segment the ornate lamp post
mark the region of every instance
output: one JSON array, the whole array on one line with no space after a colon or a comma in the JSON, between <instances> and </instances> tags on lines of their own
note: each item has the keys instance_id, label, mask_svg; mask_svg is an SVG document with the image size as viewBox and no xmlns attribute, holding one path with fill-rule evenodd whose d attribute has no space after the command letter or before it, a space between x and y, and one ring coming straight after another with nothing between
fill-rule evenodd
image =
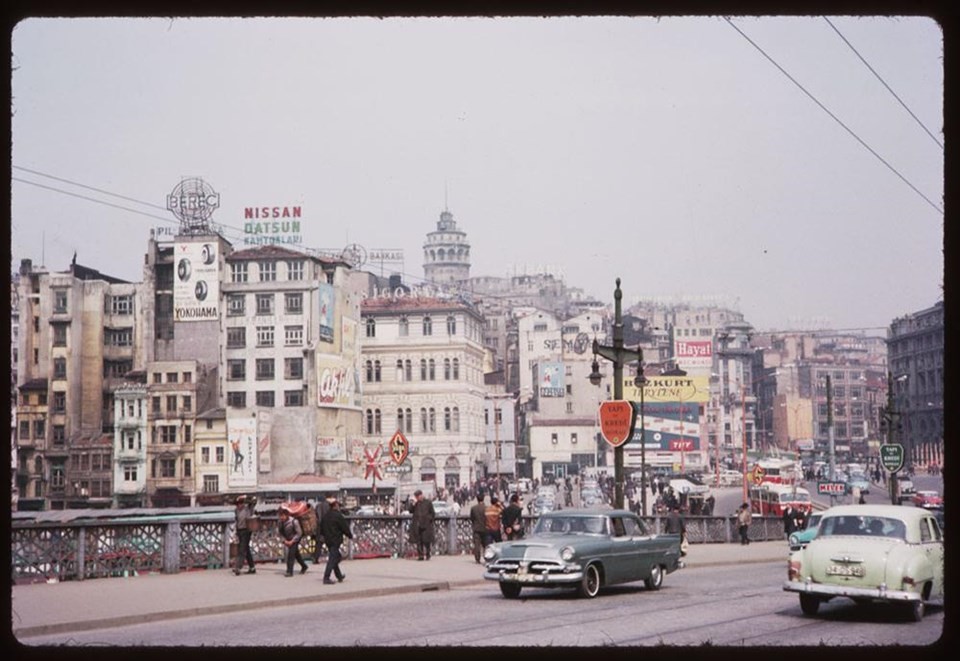
<instances>
[{"instance_id":1,"label":"ornate lamp post","mask_svg":"<svg viewBox=\"0 0 960 661\"><path fill-rule=\"evenodd\" d=\"M615 303L615 311L613 331L613 346L600 345L595 338L593 344L593 350L594 356L599 355L613 363L614 371L614 383L613 400L620 400L623 396L623 368L626 363L636 361L643 362L643 353L639 347L635 350L624 348L623 337L623 326L621 310L622 293L620 287L621 280L617 277L614 295ZM620 509L624 508L624 484L623 445L618 445L614 450L615 507ZM599 367L595 357L591 373L588 378L593 385L599 386L602 377L599 372Z\"/></svg>"}]
</instances>

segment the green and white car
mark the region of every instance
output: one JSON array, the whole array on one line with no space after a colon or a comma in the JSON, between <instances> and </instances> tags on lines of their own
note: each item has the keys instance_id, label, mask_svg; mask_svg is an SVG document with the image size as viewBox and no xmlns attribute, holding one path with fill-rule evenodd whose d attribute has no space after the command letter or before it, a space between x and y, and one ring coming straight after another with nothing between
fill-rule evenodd
<instances>
[{"instance_id":1,"label":"green and white car","mask_svg":"<svg viewBox=\"0 0 960 661\"><path fill-rule=\"evenodd\" d=\"M648 589L657 590L662 584L664 575L680 568L680 534L653 534L634 513L624 510L567 510L541 514L531 535L523 539L491 544L485 550L485 580L498 581L503 597L518 598L523 587L574 587L582 597L594 598L603 586L642 580Z\"/></svg>"},{"instance_id":2,"label":"green and white car","mask_svg":"<svg viewBox=\"0 0 960 661\"><path fill-rule=\"evenodd\" d=\"M802 549L791 554L788 566L788 580L783 585L783 590L799 593L801 611L808 616L816 615L821 604L837 597L846 597L859 604L884 602L902 605L913 621L922 620L926 603L942 604L944 596L944 562L943 533L933 513L919 508L885 505L850 505L833 507L823 513L816 536Z\"/></svg>"}]
</instances>

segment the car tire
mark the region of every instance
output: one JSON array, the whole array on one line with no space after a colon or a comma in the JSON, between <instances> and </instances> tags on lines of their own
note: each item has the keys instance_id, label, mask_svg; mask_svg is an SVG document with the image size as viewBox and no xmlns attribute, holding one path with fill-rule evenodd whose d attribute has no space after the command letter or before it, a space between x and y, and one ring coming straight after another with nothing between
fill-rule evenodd
<instances>
[{"instance_id":1,"label":"car tire","mask_svg":"<svg viewBox=\"0 0 960 661\"><path fill-rule=\"evenodd\" d=\"M915 622L919 622L923 619L925 611L924 603L921 599L907 603L907 614L909 621Z\"/></svg>"},{"instance_id":2,"label":"car tire","mask_svg":"<svg viewBox=\"0 0 960 661\"><path fill-rule=\"evenodd\" d=\"M821 600L812 595L800 593L799 597L801 610L805 616L813 616L817 614Z\"/></svg>"},{"instance_id":3,"label":"car tire","mask_svg":"<svg viewBox=\"0 0 960 661\"><path fill-rule=\"evenodd\" d=\"M663 582L663 568L659 565L652 565L650 577L644 580L645 587L649 590L656 591L654 590L659 590Z\"/></svg>"},{"instance_id":4,"label":"car tire","mask_svg":"<svg viewBox=\"0 0 960 661\"><path fill-rule=\"evenodd\" d=\"M599 592L601 582L600 577L600 572L597 564L594 563L587 566L584 570L583 578L578 586L578 595L585 598L595 598Z\"/></svg>"},{"instance_id":5,"label":"car tire","mask_svg":"<svg viewBox=\"0 0 960 661\"><path fill-rule=\"evenodd\" d=\"M502 595L506 598L511 599L519 598L522 586L514 583L500 582L499 584Z\"/></svg>"}]
</instances>

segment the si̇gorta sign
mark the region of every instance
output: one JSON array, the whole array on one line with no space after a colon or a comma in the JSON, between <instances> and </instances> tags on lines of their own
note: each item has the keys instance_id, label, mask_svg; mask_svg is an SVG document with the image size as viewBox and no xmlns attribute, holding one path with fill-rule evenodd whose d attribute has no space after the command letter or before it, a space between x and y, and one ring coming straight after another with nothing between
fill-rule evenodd
<instances>
[{"instance_id":1,"label":"si\u0307gorta sign","mask_svg":"<svg viewBox=\"0 0 960 661\"><path fill-rule=\"evenodd\" d=\"M636 420L636 410L630 401L622 400L610 400L601 403L599 409L600 427L603 438L614 447L619 447L631 438Z\"/></svg>"},{"instance_id":2,"label":"si\u0307gorta sign","mask_svg":"<svg viewBox=\"0 0 960 661\"><path fill-rule=\"evenodd\" d=\"M903 467L904 459L904 450L902 444L882 444L879 448L879 455L881 463L886 470L890 472L897 472Z\"/></svg>"}]
</instances>

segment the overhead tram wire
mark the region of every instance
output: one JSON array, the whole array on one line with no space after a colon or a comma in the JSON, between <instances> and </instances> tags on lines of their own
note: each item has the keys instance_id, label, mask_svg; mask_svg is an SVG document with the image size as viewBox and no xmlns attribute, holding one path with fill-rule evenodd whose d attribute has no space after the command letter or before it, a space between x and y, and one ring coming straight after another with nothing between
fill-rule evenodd
<instances>
[{"instance_id":1,"label":"overhead tram wire","mask_svg":"<svg viewBox=\"0 0 960 661\"><path fill-rule=\"evenodd\" d=\"M807 90L757 44L751 39L731 21L729 17L724 17L725 21L756 49L785 76L856 140L934 209L943 215L945 211L933 202L853 131L837 117L812 94Z\"/></svg>"},{"instance_id":2,"label":"overhead tram wire","mask_svg":"<svg viewBox=\"0 0 960 661\"><path fill-rule=\"evenodd\" d=\"M906 104L890 87L885 81L870 65L865 59L829 19L828 17L822 16L827 23L857 56L870 71L902 106L935 143L943 150L944 146L923 123L910 109Z\"/></svg>"}]
</instances>

